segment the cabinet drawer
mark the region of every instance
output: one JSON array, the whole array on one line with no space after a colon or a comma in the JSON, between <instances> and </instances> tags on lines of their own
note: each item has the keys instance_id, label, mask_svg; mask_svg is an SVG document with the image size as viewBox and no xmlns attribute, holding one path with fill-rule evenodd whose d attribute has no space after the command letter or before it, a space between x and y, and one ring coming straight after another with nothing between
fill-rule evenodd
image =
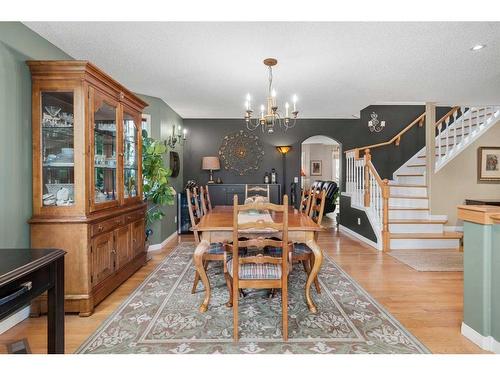
<instances>
[{"instance_id":1,"label":"cabinet drawer","mask_svg":"<svg viewBox=\"0 0 500 375\"><path fill-rule=\"evenodd\" d=\"M135 211L124 215L124 219L125 223L129 223L144 218L145 213L141 210L139 211Z\"/></svg>"},{"instance_id":2,"label":"cabinet drawer","mask_svg":"<svg viewBox=\"0 0 500 375\"><path fill-rule=\"evenodd\" d=\"M102 233L104 233L112 230L119 226L124 225L124 217L122 216L118 216L111 219L106 220L92 225L91 228L91 236L93 237Z\"/></svg>"}]
</instances>

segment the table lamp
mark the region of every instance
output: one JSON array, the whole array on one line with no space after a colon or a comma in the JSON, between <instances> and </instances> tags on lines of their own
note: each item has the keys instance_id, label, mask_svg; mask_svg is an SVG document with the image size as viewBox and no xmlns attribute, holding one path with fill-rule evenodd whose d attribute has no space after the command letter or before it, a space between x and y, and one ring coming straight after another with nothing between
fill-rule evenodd
<instances>
[{"instance_id":1,"label":"table lamp","mask_svg":"<svg viewBox=\"0 0 500 375\"><path fill-rule=\"evenodd\" d=\"M202 169L205 170L209 170L209 179L208 184L212 184L215 183L213 179L213 171L215 170L219 170L220 168L220 162L218 157L212 156L207 156L202 158Z\"/></svg>"}]
</instances>

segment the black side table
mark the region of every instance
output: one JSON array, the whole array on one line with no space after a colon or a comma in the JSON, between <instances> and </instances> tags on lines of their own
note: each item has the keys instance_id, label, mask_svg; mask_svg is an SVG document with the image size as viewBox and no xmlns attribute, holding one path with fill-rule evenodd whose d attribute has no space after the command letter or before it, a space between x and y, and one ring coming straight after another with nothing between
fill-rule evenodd
<instances>
[{"instance_id":1,"label":"black side table","mask_svg":"<svg viewBox=\"0 0 500 375\"><path fill-rule=\"evenodd\" d=\"M46 291L48 295L48 354L64 354L64 259L65 251L57 249L0 249L0 319L4 319L23 307L30 303L30 301Z\"/></svg>"}]
</instances>

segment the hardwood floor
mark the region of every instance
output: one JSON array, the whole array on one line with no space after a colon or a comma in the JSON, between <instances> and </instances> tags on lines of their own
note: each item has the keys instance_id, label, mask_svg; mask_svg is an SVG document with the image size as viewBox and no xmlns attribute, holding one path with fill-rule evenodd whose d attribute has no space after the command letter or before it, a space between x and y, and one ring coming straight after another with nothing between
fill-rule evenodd
<instances>
[{"instance_id":1,"label":"hardwood floor","mask_svg":"<svg viewBox=\"0 0 500 375\"><path fill-rule=\"evenodd\" d=\"M486 353L461 335L463 272L418 272L389 256L379 252L351 237L339 232L327 220L328 231L321 234L319 238L319 245L350 275L410 331L434 353ZM174 248L178 241L193 241L192 236L182 236L154 254L149 262L96 307L95 314L86 318L81 318L77 315L66 315L66 353L73 353L87 337L95 331L98 327L165 257ZM46 316L25 320L0 336L0 353L6 353L5 343L27 337L33 353L46 353Z\"/></svg>"}]
</instances>

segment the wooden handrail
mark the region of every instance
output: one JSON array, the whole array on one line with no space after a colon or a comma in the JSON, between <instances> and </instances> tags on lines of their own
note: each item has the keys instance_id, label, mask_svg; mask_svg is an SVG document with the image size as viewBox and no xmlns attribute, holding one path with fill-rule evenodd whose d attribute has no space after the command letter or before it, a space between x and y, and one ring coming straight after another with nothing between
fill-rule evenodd
<instances>
[{"instance_id":1,"label":"wooden handrail","mask_svg":"<svg viewBox=\"0 0 500 375\"><path fill-rule=\"evenodd\" d=\"M383 251L388 251L390 247L389 220L389 203L390 191L389 182L386 178L382 180L371 161L370 149L366 149L364 157L365 162L364 171L364 179L365 183L364 190L364 203L365 207L370 207L371 203L370 198L370 191L371 187L369 181L369 174L371 173L374 177L382 192L383 215L382 220L382 241Z\"/></svg>"},{"instance_id":2,"label":"wooden handrail","mask_svg":"<svg viewBox=\"0 0 500 375\"><path fill-rule=\"evenodd\" d=\"M388 141L368 146L356 148L349 150L345 151L345 153L356 151L356 158L359 158L359 150L364 150L376 148L388 145L395 143L398 147L402 136L407 132L415 125L418 123L420 128L421 126L422 128L426 113L423 113L397 134L392 138Z\"/></svg>"},{"instance_id":3,"label":"wooden handrail","mask_svg":"<svg viewBox=\"0 0 500 375\"><path fill-rule=\"evenodd\" d=\"M460 108L460 106L454 106L451 110L444 115L441 119L436 122L435 126L436 128L449 117L455 112L459 110Z\"/></svg>"}]
</instances>

